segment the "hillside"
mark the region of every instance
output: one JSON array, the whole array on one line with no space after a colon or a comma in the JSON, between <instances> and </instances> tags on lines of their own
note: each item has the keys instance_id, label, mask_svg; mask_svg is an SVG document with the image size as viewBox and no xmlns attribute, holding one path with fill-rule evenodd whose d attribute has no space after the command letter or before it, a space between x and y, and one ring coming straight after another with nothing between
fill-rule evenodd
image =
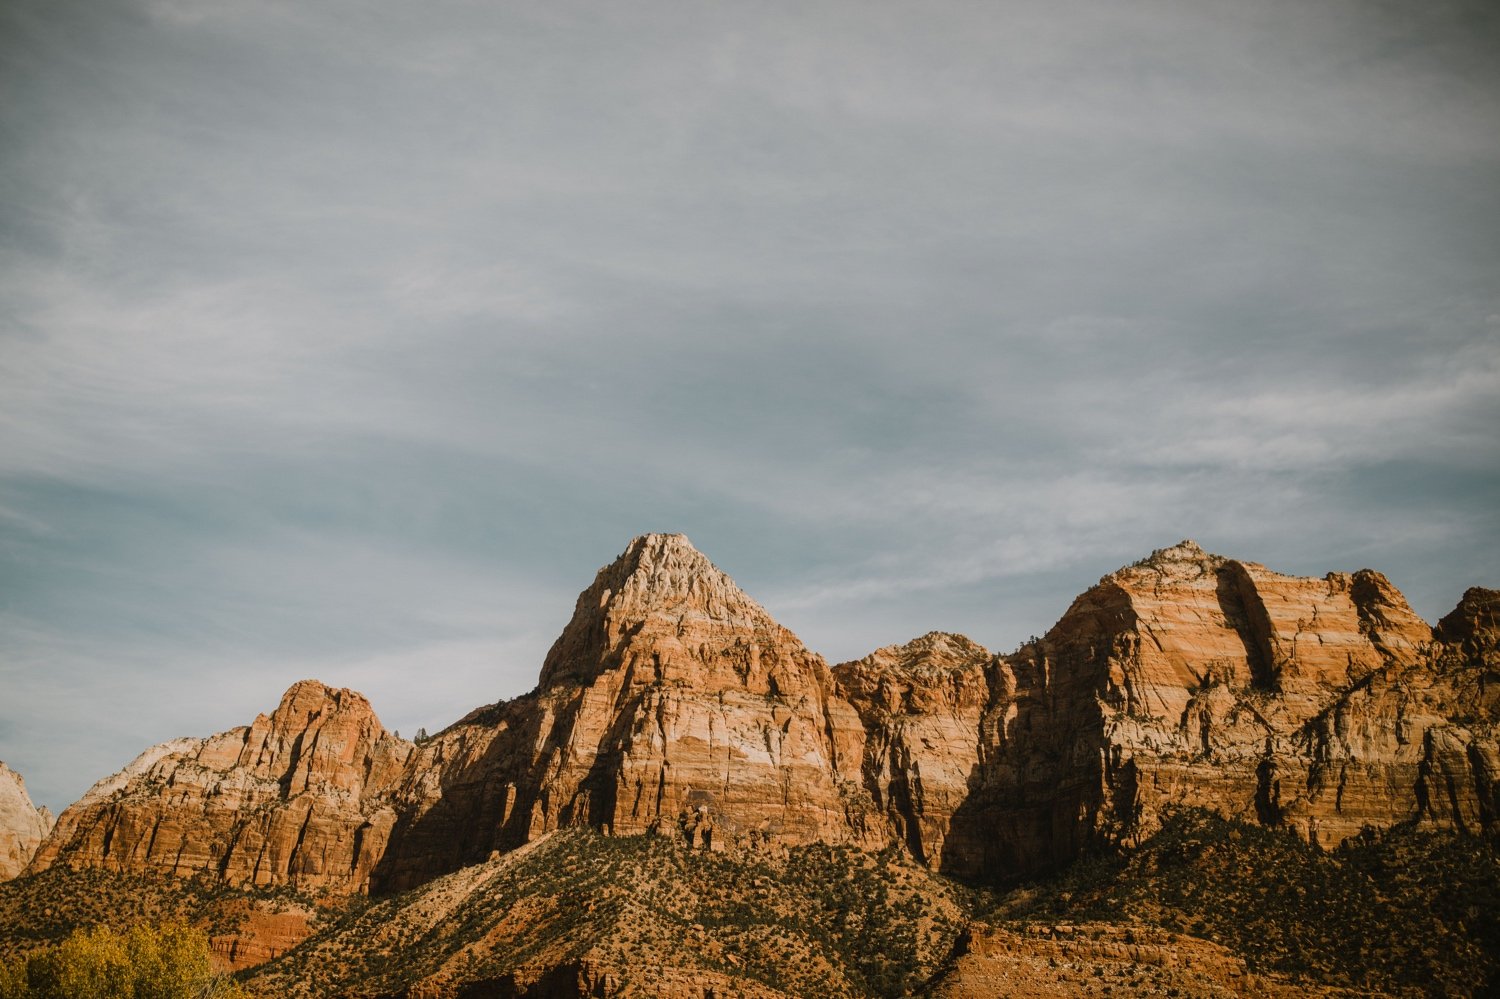
<instances>
[{"instance_id":1,"label":"hillside","mask_svg":"<svg viewBox=\"0 0 1500 999\"><path fill-rule=\"evenodd\" d=\"M1500 988L1500 857L1493 842L1459 834L1405 827L1356 839L1327 852L1283 831L1230 821L1199 809L1174 813L1161 829L1136 850L1082 861L1057 878L1009 892L976 914L986 921L1019 932L1038 924L1094 924L1144 926L1206 938L1242 957L1250 970L1304 983L1407 995L1490 995Z\"/></svg>"},{"instance_id":2,"label":"hillside","mask_svg":"<svg viewBox=\"0 0 1500 999\"><path fill-rule=\"evenodd\" d=\"M139 923L158 924L184 922L206 931L215 954L228 968L252 967L287 951L302 941L330 912L327 899L321 907L313 900L286 889L238 890L204 878L183 878L83 868L58 867L0 884L0 959L22 956L63 940L75 927L102 926L121 931Z\"/></svg>"},{"instance_id":3,"label":"hillside","mask_svg":"<svg viewBox=\"0 0 1500 999\"><path fill-rule=\"evenodd\" d=\"M706 982L756 995L897 996L918 987L949 954L971 904L966 890L913 864L896 851L874 853L816 844L767 855L690 850L658 836L607 837L579 828L556 833L522 850L444 877L409 893L377 902L316 935L299 949L257 971L250 983L279 995L456 995L484 987L501 996L543 987L543 994L698 995Z\"/></svg>"},{"instance_id":4,"label":"hillside","mask_svg":"<svg viewBox=\"0 0 1500 999\"><path fill-rule=\"evenodd\" d=\"M1463 834L1398 830L1328 853L1289 834L1186 810L1172 815L1154 836L1121 854L1084 860L1052 879L1003 892L970 888L929 872L894 850L876 853L816 844L771 854L695 851L656 836L609 837L572 829L350 913L250 976L248 983L277 996L850 996L1292 996L1307 995L1482 996L1500 983L1500 861L1491 845Z\"/></svg>"}]
</instances>

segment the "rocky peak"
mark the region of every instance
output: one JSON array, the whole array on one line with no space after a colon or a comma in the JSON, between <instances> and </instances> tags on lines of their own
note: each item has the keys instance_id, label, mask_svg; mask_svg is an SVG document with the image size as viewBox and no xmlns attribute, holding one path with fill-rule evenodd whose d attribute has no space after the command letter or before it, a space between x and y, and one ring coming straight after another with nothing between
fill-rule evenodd
<instances>
[{"instance_id":1,"label":"rocky peak","mask_svg":"<svg viewBox=\"0 0 1500 999\"><path fill-rule=\"evenodd\" d=\"M351 791L359 790L364 774L360 763L373 757L381 741L397 741L382 726L369 701L360 692L345 688L331 688L316 680L303 680L292 685L284 694L277 708L269 715L258 715L241 743L230 742L238 751L232 763L284 784L288 793L294 794L320 785ZM211 740L203 754L215 763L230 763L230 759L213 760L216 740Z\"/></svg>"},{"instance_id":2,"label":"rocky peak","mask_svg":"<svg viewBox=\"0 0 1500 999\"><path fill-rule=\"evenodd\" d=\"M1157 585L1169 585L1185 583L1214 575L1227 560L1221 556L1207 552L1192 539L1184 539L1175 545L1155 550L1148 556L1101 579L1101 584L1123 581L1149 581Z\"/></svg>"},{"instance_id":3,"label":"rocky peak","mask_svg":"<svg viewBox=\"0 0 1500 999\"><path fill-rule=\"evenodd\" d=\"M857 662L879 667L883 672L891 674L921 675L985 665L993 656L988 650L961 634L933 631L901 645L886 646Z\"/></svg>"},{"instance_id":4,"label":"rocky peak","mask_svg":"<svg viewBox=\"0 0 1500 999\"><path fill-rule=\"evenodd\" d=\"M883 647L858 660L841 664L834 668L841 694L863 710L868 706L887 711L927 711L942 703L983 703L986 694L985 669L994 659L992 653L963 635L933 631L901 645Z\"/></svg>"},{"instance_id":5,"label":"rocky peak","mask_svg":"<svg viewBox=\"0 0 1500 999\"><path fill-rule=\"evenodd\" d=\"M703 690L731 687L776 687L777 683L763 659L814 658L794 637L680 534L648 534L635 538L614 562L600 570L591 586L579 596L572 618L550 650L542 668L540 686L546 690L563 683L589 683L603 673L623 669L632 683L689 682Z\"/></svg>"},{"instance_id":6,"label":"rocky peak","mask_svg":"<svg viewBox=\"0 0 1500 999\"><path fill-rule=\"evenodd\" d=\"M208 872L229 884L292 884L305 889L364 890L395 819L387 800L414 747L384 730L366 698L356 692L305 679L289 688L274 711L258 715L252 723L205 738L177 739L148 749L121 771L101 781L59 817L56 829L32 859L32 872L62 863L188 875Z\"/></svg>"},{"instance_id":7,"label":"rocky peak","mask_svg":"<svg viewBox=\"0 0 1500 999\"><path fill-rule=\"evenodd\" d=\"M46 808L37 808L29 797L23 777L0 761L0 881L17 876L26 866L53 825L52 816Z\"/></svg>"},{"instance_id":8,"label":"rocky peak","mask_svg":"<svg viewBox=\"0 0 1500 999\"><path fill-rule=\"evenodd\" d=\"M1383 574L1369 569L1361 569L1348 578L1350 597L1355 606L1362 629L1372 643L1387 657L1411 661L1432 638L1433 629L1412 610L1405 598ZM1330 574L1330 580L1338 574Z\"/></svg>"},{"instance_id":9,"label":"rocky peak","mask_svg":"<svg viewBox=\"0 0 1500 999\"><path fill-rule=\"evenodd\" d=\"M1454 610L1440 620L1435 630L1435 636L1446 645L1462 650L1471 657L1493 656L1500 647L1500 590L1472 587L1467 590Z\"/></svg>"}]
</instances>

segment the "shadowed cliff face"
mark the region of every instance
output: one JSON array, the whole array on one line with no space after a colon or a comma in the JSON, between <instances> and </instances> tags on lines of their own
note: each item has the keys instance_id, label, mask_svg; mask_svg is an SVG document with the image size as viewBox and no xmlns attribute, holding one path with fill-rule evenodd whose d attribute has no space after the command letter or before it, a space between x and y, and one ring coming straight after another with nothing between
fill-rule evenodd
<instances>
[{"instance_id":1,"label":"shadowed cliff face","mask_svg":"<svg viewBox=\"0 0 1500 999\"><path fill-rule=\"evenodd\" d=\"M1206 553L1188 541L1111 574L1080 596L1047 635L1008 655L994 655L961 636L935 633L831 669L679 535L644 535L598 574L547 657L535 692L479 710L417 747L386 734L361 696L304 681L246 729L156 746L66 811L33 863L211 874L235 884L277 884L377 893L405 889L571 825L664 834L701 848L769 848L818 841L878 847L895 841L925 865L966 878L1005 881L1060 865L1091 844L1133 840L1155 828L1164 805L1189 803L1265 824L1289 824L1325 843L1410 819L1477 831L1497 821L1497 593L1472 589L1433 634L1378 572L1298 578Z\"/></svg>"}]
</instances>

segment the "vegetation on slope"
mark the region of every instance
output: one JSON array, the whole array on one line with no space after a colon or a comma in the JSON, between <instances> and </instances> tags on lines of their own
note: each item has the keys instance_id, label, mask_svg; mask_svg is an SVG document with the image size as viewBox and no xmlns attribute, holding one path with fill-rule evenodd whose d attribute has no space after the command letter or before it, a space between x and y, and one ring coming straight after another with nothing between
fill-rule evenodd
<instances>
[{"instance_id":1,"label":"vegetation on slope","mask_svg":"<svg viewBox=\"0 0 1500 999\"><path fill-rule=\"evenodd\" d=\"M212 936L235 931L248 903L312 906L310 901L285 888L251 891L232 888L200 877L190 878L132 874L89 868L73 869L61 866L0 884L0 959L21 956L61 942L78 927L100 926L123 930L142 923L188 923Z\"/></svg>"},{"instance_id":2,"label":"vegetation on slope","mask_svg":"<svg viewBox=\"0 0 1500 999\"><path fill-rule=\"evenodd\" d=\"M657 837L606 837L584 829L562 831L506 856L452 874L396 897L351 902L306 943L251 974L250 984L275 996L401 995L416 985L428 994L512 994L546 981L566 995L575 983L611 996L671 994L674 982L727 983L750 994L873 997L916 993L947 961L964 926L973 918L1025 934L1030 924L1120 929L1127 944L1145 926L1208 939L1243 957L1252 971L1272 978L1398 995L1500 995L1500 857L1487 840L1404 828L1324 852L1283 831L1227 821L1208 813L1182 810L1141 846L1121 855L1083 860L1054 879L999 895L967 888L915 866L896 850L875 854L823 844L772 852L708 853ZM134 924L184 920L213 935L232 931L247 899L265 897L199 881L59 869L0 885L0 959L54 948L75 927L100 924L122 932Z\"/></svg>"},{"instance_id":3,"label":"vegetation on slope","mask_svg":"<svg viewBox=\"0 0 1500 999\"><path fill-rule=\"evenodd\" d=\"M985 918L1015 924L1039 920L1144 923L1208 938L1242 955L1252 969L1307 982L1418 995L1486 995L1500 991L1500 860L1492 844L1471 837L1405 828L1367 837L1327 853L1282 830L1231 822L1206 812L1186 809L1170 817L1160 831L1128 855L1082 861L1055 880L1010 893L989 909Z\"/></svg>"},{"instance_id":4,"label":"vegetation on slope","mask_svg":"<svg viewBox=\"0 0 1500 999\"><path fill-rule=\"evenodd\" d=\"M796 848L776 856L754 853L722 854L688 850L657 837L607 837L582 829L559 832L518 858L505 858L443 879L350 916L268 967L255 979L277 994L398 994L415 983L532 982L548 970L572 965L609 982L611 994L654 994L667 972L701 971L800 996L899 996L916 989L949 953L965 919L964 891L889 851L878 855L822 844Z\"/></svg>"},{"instance_id":5,"label":"vegetation on slope","mask_svg":"<svg viewBox=\"0 0 1500 999\"><path fill-rule=\"evenodd\" d=\"M76 929L60 943L43 948L24 958L16 957L0 961L0 999L248 999L249 993L214 968L206 934L201 930L180 924L153 925L141 923L121 933L103 926Z\"/></svg>"}]
</instances>

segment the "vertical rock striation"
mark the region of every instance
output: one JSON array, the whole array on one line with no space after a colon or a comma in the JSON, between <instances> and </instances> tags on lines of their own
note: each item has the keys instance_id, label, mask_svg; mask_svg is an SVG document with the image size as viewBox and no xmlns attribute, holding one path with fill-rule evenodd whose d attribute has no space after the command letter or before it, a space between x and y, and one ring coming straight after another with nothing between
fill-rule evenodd
<instances>
[{"instance_id":1,"label":"vertical rock striation","mask_svg":"<svg viewBox=\"0 0 1500 999\"><path fill-rule=\"evenodd\" d=\"M994 655L961 635L933 632L900 646L882 648L862 659L835 667L839 693L855 707L867 731L862 768L864 786L895 839L905 844L916 859L935 868L956 864L945 852L954 816L970 797L979 764L981 720L991 699L990 681L997 671Z\"/></svg>"},{"instance_id":2,"label":"vertical rock striation","mask_svg":"<svg viewBox=\"0 0 1500 999\"><path fill-rule=\"evenodd\" d=\"M235 885L290 884L300 888L350 892L364 890L396 818L387 797L400 776L413 746L385 732L364 696L309 680L291 686L272 715L259 715L252 724L203 739L179 739L150 748L120 772L102 780L64 812L31 866L37 870L59 863L184 875L204 873Z\"/></svg>"},{"instance_id":3,"label":"vertical rock striation","mask_svg":"<svg viewBox=\"0 0 1500 999\"><path fill-rule=\"evenodd\" d=\"M53 818L45 807L39 808L32 802L21 775L0 761L0 881L14 878L23 871L53 826Z\"/></svg>"},{"instance_id":4,"label":"vertical rock striation","mask_svg":"<svg viewBox=\"0 0 1500 999\"><path fill-rule=\"evenodd\" d=\"M1334 842L1368 827L1415 821L1474 831L1494 829L1499 813L1500 593L1475 588L1433 631L1380 573L1368 571L1304 579L1214 555L1186 541L1109 575L1077 598L1045 637L999 656L960 636L935 632L831 669L679 534L637 537L579 596L573 616L546 657L534 692L477 710L418 747L387 734L362 696L309 681L292 686L274 712L228 733L155 746L66 811L31 863L207 874L234 884L382 892L406 889L569 825L668 835L706 849L829 841L875 848L895 841L924 864L964 878L1007 881L1066 863L1088 846L1130 841L1154 829L1164 808L1192 804Z\"/></svg>"},{"instance_id":5,"label":"vertical rock striation","mask_svg":"<svg viewBox=\"0 0 1500 999\"><path fill-rule=\"evenodd\" d=\"M560 827L585 824L623 834L649 831L682 836L709 848L731 842L881 841L884 831L863 821L867 802L859 783L864 731L853 708L835 695L828 667L680 535L655 534L639 537L580 595L572 618L546 657L536 692L474 714L425 745L399 797L405 809L382 874L381 887L406 887Z\"/></svg>"}]
</instances>

